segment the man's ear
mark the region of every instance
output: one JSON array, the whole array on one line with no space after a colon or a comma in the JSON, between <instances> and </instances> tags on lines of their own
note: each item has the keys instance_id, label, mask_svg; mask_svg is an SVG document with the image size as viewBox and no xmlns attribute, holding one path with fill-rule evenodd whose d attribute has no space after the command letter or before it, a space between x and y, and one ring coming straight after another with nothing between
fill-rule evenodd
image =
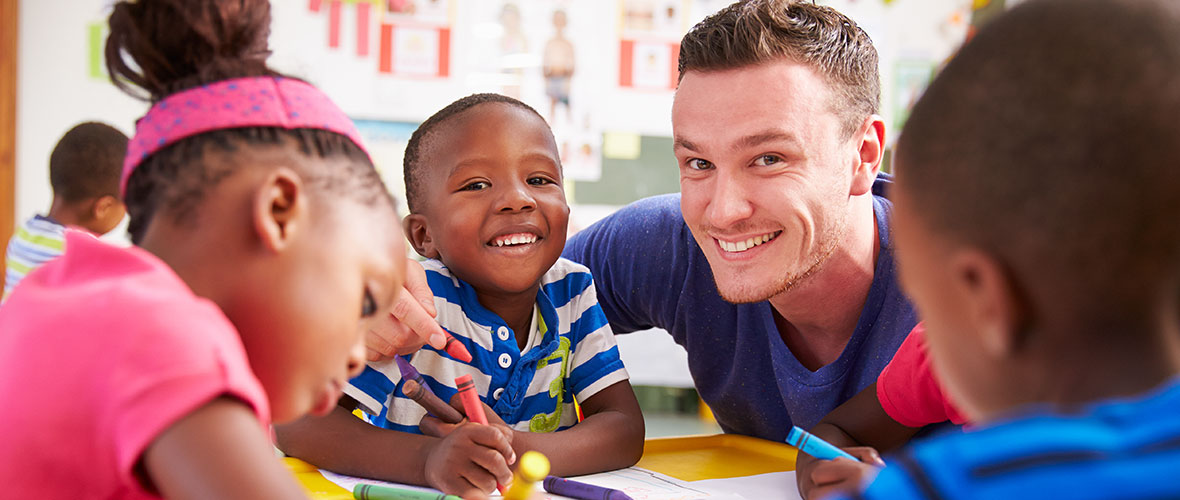
<instances>
[{"instance_id":1,"label":"man's ear","mask_svg":"<svg viewBox=\"0 0 1180 500\"><path fill-rule=\"evenodd\" d=\"M403 226L408 240L417 253L426 258L433 259L438 259L440 254L434 244L427 221L426 217L420 214L409 214L403 220Z\"/></svg>"},{"instance_id":2,"label":"man's ear","mask_svg":"<svg viewBox=\"0 0 1180 500\"><path fill-rule=\"evenodd\" d=\"M1008 358L1018 353L1025 345L1028 317L1026 299L1021 293L1008 268L992 255L975 248L966 248L958 251L950 260L953 273L954 285L967 301L966 314L970 315L969 324L976 325L980 336L979 343L987 355L998 358Z\"/></svg>"},{"instance_id":3,"label":"man's ear","mask_svg":"<svg viewBox=\"0 0 1180 500\"><path fill-rule=\"evenodd\" d=\"M310 213L307 206L308 200L305 187L300 176L289 168L281 167L270 173L265 180L255 191L252 214L253 225L262 245L272 252L280 252L288 246L294 237L306 224L306 217Z\"/></svg>"},{"instance_id":4,"label":"man's ear","mask_svg":"<svg viewBox=\"0 0 1180 500\"><path fill-rule=\"evenodd\" d=\"M867 118L853 138L858 145L858 156L853 168L850 195L857 196L869 193L879 171L884 154L885 144L885 125L883 119L878 115L872 115Z\"/></svg>"}]
</instances>

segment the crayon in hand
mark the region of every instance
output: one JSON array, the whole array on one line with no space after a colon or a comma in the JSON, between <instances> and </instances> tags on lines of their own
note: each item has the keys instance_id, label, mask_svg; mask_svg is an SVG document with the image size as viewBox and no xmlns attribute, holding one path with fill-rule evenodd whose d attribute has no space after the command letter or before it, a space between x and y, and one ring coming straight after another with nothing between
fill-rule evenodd
<instances>
[{"instance_id":1,"label":"crayon in hand","mask_svg":"<svg viewBox=\"0 0 1180 500\"><path fill-rule=\"evenodd\" d=\"M456 387L468 419L479 424L487 425L488 423L481 401L475 391L473 380L471 374L465 374L455 379Z\"/></svg>"},{"instance_id":2,"label":"crayon in hand","mask_svg":"<svg viewBox=\"0 0 1180 500\"><path fill-rule=\"evenodd\" d=\"M448 332L444 330L446 341L443 350L456 359L465 363L470 363L473 358L472 356L463 344L456 339Z\"/></svg>"},{"instance_id":3,"label":"crayon in hand","mask_svg":"<svg viewBox=\"0 0 1180 500\"><path fill-rule=\"evenodd\" d=\"M787 443L793 445L801 451L817 459L830 460L841 457L856 461L860 461L850 454L794 425L786 439Z\"/></svg>"},{"instance_id":4,"label":"crayon in hand","mask_svg":"<svg viewBox=\"0 0 1180 500\"><path fill-rule=\"evenodd\" d=\"M482 403L475 391L473 379L470 374L465 374L455 379L456 388L465 412L469 420L479 424L488 425L488 421L484 412ZM502 493L506 492L503 485L497 483L497 489Z\"/></svg>"},{"instance_id":5,"label":"crayon in hand","mask_svg":"<svg viewBox=\"0 0 1180 500\"><path fill-rule=\"evenodd\" d=\"M532 492L534 484L547 476L550 469L550 462L544 455L536 451L528 451L521 456L515 473L513 483L503 495L503 500L527 500Z\"/></svg>"},{"instance_id":6,"label":"crayon in hand","mask_svg":"<svg viewBox=\"0 0 1180 500\"><path fill-rule=\"evenodd\" d=\"M543 487L547 492L580 500L633 500L630 496L619 490L593 485L553 476L547 476L543 482Z\"/></svg>"},{"instance_id":7,"label":"crayon in hand","mask_svg":"<svg viewBox=\"0 0 1180 500\"><path fill-rule=\"evenodd\" d=\"M450 495L434 492L427 492L389 487L369 484L357 484L353 490L353 497L357 500L463 500L459 497L454 495Z\"/></svg>"}]
</instances>

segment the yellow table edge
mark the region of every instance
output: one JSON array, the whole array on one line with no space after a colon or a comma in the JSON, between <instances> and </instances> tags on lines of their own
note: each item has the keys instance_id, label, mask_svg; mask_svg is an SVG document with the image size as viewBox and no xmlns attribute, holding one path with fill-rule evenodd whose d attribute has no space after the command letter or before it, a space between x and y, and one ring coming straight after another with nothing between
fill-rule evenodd
<instances>
[{"instance_id":1,"label":"yellow table edge","mask_svg":"<svg viewBox=\"0 0 1180 500\"><path fill-rule=\"evenodd\" d=\"M734 434L718 434L645 439L644 455L636 466L687 481L738 477L769 472L794 470L797 449L787 444ZM314 466L296 458L286 457L283 461L307 491L311 498L319 500L348 500L353 497L351 493L323 477ZM733 458L749 458L743 469L742 461ZM758 467L750 469L750 461L758 462Z\"/></svg>"}]
</instances>

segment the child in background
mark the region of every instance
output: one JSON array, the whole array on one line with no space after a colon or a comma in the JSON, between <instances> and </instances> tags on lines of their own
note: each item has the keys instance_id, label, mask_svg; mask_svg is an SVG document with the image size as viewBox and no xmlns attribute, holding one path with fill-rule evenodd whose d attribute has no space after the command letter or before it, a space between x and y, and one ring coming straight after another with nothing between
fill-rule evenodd
<instances>
[{"instance_id":1,"label":"child in background","mask_svg":"<svg viewBox=\"0 0 1180 500\"><path fill-rule=\"evenodd\" d=\"M1180 228L1175 215L1180 212L1180 170L1175 167L1176 116L1180 115L1180 4L1169 0L1035 0L1019 5L981 30L944 69L916 104L898 144L894 210L900 277L924 318L933 370L972 428L917 442L893 456L859 498L1180 498L1180 418Z\"/></svg>"},{"instance_id":2,"label":"child in background","mask_svg":"<svg viewBox=\"0 0 1180 500\"><path fill-rule=\"evenodd\" d=\"M409 358L434 393L460 410L453 379L464 374L472 375L490 423L512 427L504 439L485 441L466 438L463 433L482 426L438 421L407 396L396 360L372 363L345 389L378 427L363 423L343 408L327 419L311 419L279 429L279 445L285 452L342 473L430 486L470 499L512 479L506 465L527 450L538 450L550 458L554 475L578 475L632 466L642 453L644 425L608 323L598 305L591 276L584 266L560 258L567 230L568 214L557 147L544 119L524 103L498 94L477 94L455 101L425 121L409 140L404 165L410 215L405 218L406 233L414 248L423 256L440 323L473 354L472 365L463 364L441 351L426 348ZM580 403L586 418L579 423L573 401Z\"/></svg>"},{"instance_id":3,"label":"child in background","mask_svg":"<svg viewBox=\"0 0 1180 500\"><path fill-rule=\"evenodd\" d=\"M270 13L267 0L144 0L114 4L105 56L114 83L139 86L153 102L130 143L121 182L135 248L116 248L78 231L66 231L67 253L26 278L0 312L0 398L8 402L0 412L5 441L0 450L0 480L6 496L17 498L302 498L305 493L274 455L267 425L335 408L343 385L363 367L362 333L384 317L404 277L404 248L392 202L348 118L322 93L304 82L280 76L266 66Z\"/></svg>"},{"instance_id":4,"label":"child in background","mask_svg":"<svg viewBox=\"0 0 1180 500\"><path fill-rule=\"evenodd\" d=\"M949 399L931 368L923 323L919 323L911 332L875 382L825 416L810 432L818 437L841 448L863 461L833 460L820 460L801 453L796 460L796 480L802 498L821 498L834 491L852 491L875 474L883 464L878 453L891 451L910 440L925 426L947 422L959 425L967 424L966 419Z\"/></svg>"},{"instance_id":5,"label":"child in background","mask_svg":"<svg viewBox=\"0 0 1180 500\"><path fill-rule=\"evenodd\" d=\"M1 302L6 299L16 285L32 270L59 256L64 250L64 233L67 226L83 228L97 235L105 234L118 225L125 213L125 208L119 196L119 180L128 140L123 133L105 123L85 122L70 129L58 142L51 154L49 168L51 185L54 195L48 215L36 215L16 230L7 247L5 284Z\"/></svg>"}]
</instances>

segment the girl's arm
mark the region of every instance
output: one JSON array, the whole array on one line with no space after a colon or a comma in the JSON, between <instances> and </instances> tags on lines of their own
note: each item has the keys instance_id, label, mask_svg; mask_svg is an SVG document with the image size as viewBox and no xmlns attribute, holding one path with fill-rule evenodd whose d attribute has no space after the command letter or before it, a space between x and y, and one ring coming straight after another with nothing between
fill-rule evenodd
<instances>
[{"instance_id":1,"label":"girl's arm","mask_svg":"<svg viewBox=\"0 0 1180 500\"><path fill-rule=\"evenodd\" d=\"M580 404L585 416L583 421L566 430L550 433L535 433L515 431L513 445L518 455L530 450L536 450L546 455L551 461L551 474L559 476L581 475L628 467L637 463L643 453L644 435L644 423L638 403L629 381L623 380L598 392Z\"/></svg>"},{"instance_id":2,"label":"girl's arm","mask_svg":"<svg viewBox=\"0 0 1180 500\"><path fill-rule=\"evenodd\" d=\"M144 451L137 469L145 486L169 499L204 498L237 499L282 498L306 498L306 494L283 464L276 458L269 440L253 411L243 401L227 396L215 399L185 416L163 431Z\"/></svg>"},{"instance_id":3,"label":"girl's arm","mask_svg":"<svg viewBox=\"0 0 1180 500\"><path fill-rule=\"evenodd\" d=\"M907 442L920 429L907 427L894 420L886 413L877 397L877 385L873 383L825 416L810 432L816 436L861 458L863 462L839 464L835 461L818 460L800 452L796 461L796 478L801 495L807 499L818 497L818 493L838 489L858 487L861 480L875 474L879 465L871 465L873 461L880 463L878 451L889 451Z\"/></svg>"}]
</instances>

